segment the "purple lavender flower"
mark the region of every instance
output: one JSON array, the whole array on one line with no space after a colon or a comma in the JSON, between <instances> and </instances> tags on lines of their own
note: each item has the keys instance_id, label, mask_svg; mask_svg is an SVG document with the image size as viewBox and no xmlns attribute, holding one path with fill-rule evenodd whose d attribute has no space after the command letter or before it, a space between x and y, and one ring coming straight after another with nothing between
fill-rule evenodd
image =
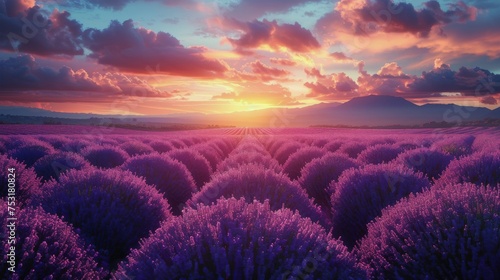
<instances>
[{"instance_id":1,"label":"purple lavender flower","mask_svg":"<svg viewBox=\"0 0 500 280\"><path fill-rule=\"evenodd\" d=\"M39 143L28 143L24 144L13 150L9 152L9 156L25 164L29 167L33 165L37 160L47 155L54 153L54 150L52 146L46 143L40 141Z\"/></svg>"},{"instance_id":2,"label":"purple lavender flower","mask_svg":"<svg viewBox=\"0 0 500 280\"><path fill-rule=\"evenodd\" d=\"M461 185L447 185L444 189L434 188L427 191L402 200L395 205L384 209L381 216L368 225L368 233L361 241L357 250L361 260L372 267L375 279L495 279L500 273L500 216L500 190L477 186L468 183Z\"/></svg>"},{"instance_id":3,"label":"purple lavender flower","mask_svg":"<svg viewBox=\"0 0 500 280\"><path fill-rule=\"evenodd\" d=\"M486 153L477 153L451 161L447 168L443 173L440 179L435 183L438 185L452 184L469 182L478 185L489 185L492 187L498 187L500 183L500 153L497 152L493 153L490 152Z\"/></svg>"},{"instance_id":4,"label":"purple lavender flower","mask_svg":"<svg viewBox=\"0 0 500 280\"><path fill-rule=\"evenodd\" d=\"M42 181L47 181L51 179L58 179L60 175L71 169L80 170L85 169L90 167L90 165L84 158L77 154L70 152L58 152L44 156L36 161L33 167L37 175L42 178Z\"/></svg>"},{"instance_id":5,"label":"purple lavender flower","mask_svg":"<svg viewBox=\"0 0 500 280\"><path fill-rule=\"evenodd\" d=\"M154 151L161 153L166 153L176 148L170 143L170 142L158 140L156 140L149 143L149 144Z\"/></svg>"},{"instance_id":6,"label":"purple lavender flower","mask_svg":"<svg viewBox=\"0 0 500 280\"><path fill-rule=\"evenodd\" d=\"M130 171L136 175L144 178L148 184L152 185L161 193L162 193L172 207L172 214L179 215L185 202L188 200L197 189L193 178L191 174L183 164L163 154L157 154L153 153L151 154L138 156L131 158L123 164L122 168Z\"/></svg>"},{"instance_id":7,"label":"purple lavender flower","mask_svg":"<svg viewBox=\"0 0 500 280\"><path fill-rule=\"evenodd\" d=\"M120 145L120 148L127 152L129 156L133 156L137 155L146 154L150 153L154 151L150 146L136 140L131 140L133 141L128 141Z\"/></svg>"},{"instance_id":8,"label":"purple lavender flower","mask_svg":"<svg viewBox=\"0 0 500 280\"><path fill-rule=\"evenodd\" d=\"M121 149L113 146L108 146L95 145L85 148L82 152L82 154L86 160L90 162L94 166L101 168L113 168L122 165L129 157L127 153Z\"/></svg>"},{"instance_id":9,"label":"purple lavender flower","mask_svg":"<svg viewBox=\"0 0 500 280\"><path fill-rule=\"evenodd\" d=\"M453 156L440 151L427 148L419 148L417 149L409 150L404 152L400 154L396 160L396 162L402 164L416 172L421 172L426 175L429 180L435 180L439 178L439 177L446 168L453 158Z\"/></svg>"},{"instance_id":10,"label":"purple lavender flower","mask_svg":"<svg viewBox=\"0 0 500 280\"><path fill-rule=\"evenodd\" d=\"M188 148L186 149L180 149L171 151L167 155L172 158L180 162L185 165L192 175L198 188L201 188L204 184L208 182L212 173L212 170L208 161L199 153L192 149Z\"/></svg>"},{"instance_id":11,"label":"purple lavender flower","mask_svg":"<svg viewBox=\"0 0 500 280\"><path fill-rule=\"evenodd\" d=\"M351 142L347 142L341 146L338 150L338 152L344 153L348 155L350 157L354 159L356 159L360 153L366 149L367 148L367 144L362 142L358 139L352 139Z\"/></svg>"},{"instance_id":12,"label":"purple lavender flower","mask_svg":"<svg viewBox=\"0 0 500 280\"><path fill-rule=\"evenodd\" d=\"M312 279L366 279L367 274L343 245L333 238L320 226L285 208L274 212L268 201L262 203L255 201L249 204L243 199L237 200L232 198L218 200L216 204L211 206L199 206L197 210L187 210L182 216L166 223L150 237L143 242L141 248L132 252L126 261L122 262L114 275L114 279L295 279L299 277L308 277Z\"/></svg>"},{"instance_id":13,"label":"purple lavender flower","mask_svg":"<svg viewBox=\"0 0 500 280\"><path fill-rule=\"evenodd\" d=\"M279 162L279 164L283 165L291 155L298 151L299 149L304 147L304 145L298 142L292 141L285 143L280 147L276 150L274 158Z\"/></svg>"},{"instance_id":14,"label":"purple lavender flower","mask_svg":"<svg viewBox=\"0 0 500 280\"><path fill-rule=\"evenodd\" d=\"M296 182L292 182L286 175L277 173L262 166L254 164L247 164L223 173L218 174L196 194L192 198L187 204L188 206L195 207L197 203L210 204L214 202L219 198L223 197L227 198L232 197L244 197L246 201L251 202L255 199L262 202L267 199L269 199L271 207L275 210L285 207L294 210L298 210L303 216L311 218L314 221L320 221L323 225L327 224L326 220L320 209L309 199L305 191Z\"/></svg>"},{"instance_id":15,"label":"purple lavender flower","mask_svg":"<svg viewBox=\"0 0 500 280\"><path fill-rule=\"evenodd\" d=\"M347 170L339 177L338 182L333 181L331 185L333 195L331 196L332 214L332 221L333 235L342 239L348 247L353 247L356 241L362 237L366 232L366 224L376 217L380 215L382 209L397 202L400 199L407 196L411 193L416 193L430 187L430 182L420 173L415 173L409 169L400 165L392 164L381 164L377 165L368 165L359 169L351 169Z\"/></svg>"},{"instance_id":16,"label":"purple lavender flower","mask_svg":"<svg viewBox=\"0 0 500 280\"><path fill-rule=\"evenodd\" d=\"M36 195L40 193L40 187L41 183L39 178L37 178L36 174L32 168L28 168L23 164L19 162L14 159L10 158L6 155L0 155L0 197L4 198L8 196L8 168L14 168L15 178L15 195L16 205L23 204L27 204L35 194Z\"/></svg>"},{"instance_id":17,"label":"purple lavender flower","mask_svg":"<svg viewBox=\"0 0 500 280\"><path fill-rule=\"evenodd\" d=\"M395 145L389 144L379 144L369 147L358 155L358 160L367 164L373 164L388 163L396 158L403 150L403 149Z\"/></svg>"},{"instance_id":18,"label":"purple lavender flower","mask_svg":"<svg viewBox=\"0 0 500 280\"><path fill-rule=\"evenodd\" d=\"M469 135L464 136L448 136L444 139L436 142L432 145L432 149L436 149L453 156L457 158L461 156L468 155L472 153L472 146L476 136Z\"/></svg>"},{"instance_id":19,"label":"purple lavender flower","mask_svg":"<svg viewBox=\"0 0 500 280\"><path fill-rule=\"evenodd\" d=\"M284 173L287 173L292 180L296 179L301 175L301 171L304 166L311 161L316 158L320 158L326 153L325 150L315 147L303 147L291 155L287 160L283 166Z\"/></svg>"},{"instance_id":20,"label":"purple lavender flower","mask_svg":"<svg viewBox=\"0 0 500 280\"><path fill-rule=\"evenodd\" d=\"M171 217L170 207L159 192L128 171L89 169L85 170L70 170L59 178L59 182L51 181L44 187L44 192L34 202L35 206L39 204L48 212L57 215L80 230L81 235L98 249L106 258L112 267L120 260L127 255L130 249L137 246L139 239L147 236L149 232L158 228L161 222Z\"/></svg>"},{"instance_id":21,"label":"purple lavender flower","mask_svg":"<svg viewBox=\"0 0 500 280\"><path fill-rule=\"evenodd\" d=\"M95 260L99 255L77 235L70 226L54 215L47 214L41 209L26 208L16 211L15 232L15 245L8 243L6 239L0 246L1 261L0 270L3 279L17 280L22 279L104 279L106 275L105 271L97 265ZM3 233L9 228L7 205L5 201L0 200L0 222ZM10 266L8 262L10 250L10 246L15 246L15 274L7 270Z\"/></svg>"},{"instance_id":22,"label":"purple lavender flower","mask_svg":"<svg viewBox=\"0 0 500 280\"><path fill-rule=\"evenodd\" d=\"M314 159L303 167L302 171L302 175L298 180L299 184L305 189L310 197L314 198L315 202L322 207L323 211L330 213L329 212L331 208L330 199L331 194L329 191L329 185L333 180L337 180L342 173L344 171L350 168L356 168L360 165L356 161L343 154L327 153L323 157Z\"/></svg>"},{"instance_id":23,"label":"purple lavender flower","mask_svg":"<svg viewBox=\"0 0 500 280\"><path fill-rule=\"evenodd\" d=\"M261 153L253 152L249 152L245 153L241 152L236 154L232 153L232 154L217 166L217 171L221 173L233 168L238 168L243 165L250 164L248 163L260 165L267 169L272 170L278 173L282 171L282 169L278 162L272 158L268 155L262 155Z\"/></svg>"}]
</instances>

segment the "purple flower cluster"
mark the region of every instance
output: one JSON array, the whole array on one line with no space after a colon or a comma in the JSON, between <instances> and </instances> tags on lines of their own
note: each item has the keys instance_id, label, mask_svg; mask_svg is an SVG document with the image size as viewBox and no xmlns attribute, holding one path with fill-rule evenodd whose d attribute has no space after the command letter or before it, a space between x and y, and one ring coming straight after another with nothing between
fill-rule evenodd
<instances>
[{"instance_id":1,"label":"purple flower cluster","mask_svg":"<svg viewBox=\"0 0 500 280\"><path fill-rule=\"evenodd\" d=\"M433 188L426 192L411 196L395 205L384 210L381 216L368 225L368 233L359 244L358 253L361 260L372 268L374 279L496 279L500 273L500 190L476 186L472 184L456 185L450 184L445 189Z\"/></svg>"},{"instance_id":2,"label":"purple flower cluster","mask_svg":"<svg viewBox=\"0 0 500 280\"><path fill-rule=\"evenodd\" d=\"M394 204L400 199L407 196L412 193L416 193L430 187L430 182L420 173L416 173L402 166L394 164L381 164L377 165L368 165L359 169L349 169L342 174L337 182L333 181L331 185L333 195L331 196L332 214L332 223L333 235L342 239L348 247L353 247L357 241L366 233L366 224L376 217L380 215L382 209L390 205Z\"/></svg>"},{"instance_id":3,"label":"purple flower cluster","mask_svg":"<svg viewBox=\"0 0 500 280\"><path fill-rule=\"evenodd\" d=\"M248 203L254 200L262 201L269 200L272 209L275 210L285 207L290 209L299 211L301 215L311 218L314 221L318 221L325 225L326 221L320 209L310 200L305 192L296 182L292 182L287 176L281 173L279 174L260 165L248 164L240 167L229 170L216 176L197 193L192 198L187 204L194 208L198 204L204 204L208 205L223 197L227 198L234 197L239 198L244 197Z\"/></svg>"},{"instance_id":4,"label":"purple flower cluster","mask_svg":"<svg viewBox=\"0 0 500 280\"><path fill-rule=\"evenodd\" d=\"M150 237L143 242L141 248L132 252L126 261L122 262L114 275L114 279L289 279L300 277L308 277L308 279L365 279L367 273L340 242L331 238L322 227L285 208L274 212L268 201L262 203L254 201L249 204L243 199L237 200L232 198L219 200L212 206L200 206L195 210L187 210L182 216L166 223Z\"/></svg>"},{"instance_id":5,"label":"purple flower cluster","mask_svg":"<svg viewBox=\"0 0 500 280\"><path fill-rule=\"evenodd\" d=\"M310 197L314 198L315 202L322 207L323 211L329 213L331 208L330 199L331 194L329 190L329 185L332 181L337 180L344 171L350 168L356 168L360 165L356 161L343 154L338 154L329 152L322 157L314 159L305 166L302 171L302 176L297 180L300 184L307 192Z\"/></svg>"},{"instance_id":6,"label":"purple flower cluster","mask_svg":"<svg viewBox=\"0 0 500 280\"><path fill-rule=\"evenodd\" d=\"M11 158L6 155L0 155L0 197L3 198L7 197L8 193L8 169L13 168L15 169L14 173L16 174L15 181L15 194L16 204L25 204L29 202L32 197L40 193L40 188L41 182L32 168L28 168L23 164Z\"/></svg>"},{"instance_id":7,"label":"purple flower cluster","mask_svg":"<svg viewBox=\"0 0 500 280\"><path fill-rule=\"evenodd\" d=\"M419 148L417 149L409 150L402 153L398 156L396 162L402 164L416 172L421 172L428 177L429 180L434 180L438 179L446 168L453 158L453 156L440 151L428 148Z\"/></svg>"},{"instance_id":8,"label":"purple flower cluster","mask_svg":"<svg viewBox=\"0 0 500 280\"><path fill-rule=\"evenodd\" d=\"M85 159L90 162L94 166L100 168L106 168L104 169L113 168L122 165L129 157L127 153L121 149L114 146L107 145L103 146L99 145L93 145L87 147L81 152Z\"/></svg>"},{"instance_id":9,"label":"purple flower cluster","mask_svg":"<svg viewBox=\"0 0 500 280\"><path fill-rule=\"evenodd\" d=\"M170 157L184 164L191 174L198 188L201 188L205 183L209 181L212 171L210 164L201 154L192 149L176 149L166 154Z\"/></svg>"},{"instance_id":10,"label":"purple flower cluster","mask_svg":"<svg viewBox=\"0 0 500 280\"><path fill-rule=\"evenodd\" d=\"M172 207L172 214L179 215L185 202L188 200L197 189L193 178L191 174L183 164L163 154L152 153L152 154L138 156L131 158L124 163L122 168L130 171L136 175L145 179L146 183L153 186L161 193L162 193Z\"/></svg>"},{"instance_id":11,"label":"purple flower cluster","mask_svg":"<svg viewBox=\"0 0 500 280\"><path fill-rule=\"evenodd\" d=\"M396 145L388 144L377 144L368 148L360 153L358 157L358 161L368 164L373 164L388 163L396 158L396 157L404 150Z\"/></svg>"},{"instance_id":12,"label":"purple flower cluster","mask_svg":"<svg viewBox=\"0 0 500 280\"><path fill-rule=\"evenodd\" d=\"M47 181L51 179L55 179L58 180L59 176L67 171L72 169L79 170L86 169L90 167L90 165L84 158L79 155L75 153L69 152L57 152L45 156L36 161L33 167L38 176L42 178L43 181Z\"/></svg>"},{"instance_id":13,"label":"purple flower cluster","mask_svg":"<svg viewBox=\"0 0 500 280\"><path fill-rule=\"evenodd\" d=\"M311 147L307 146L299 149L288 158L283 166L283 171L288 174L290 178L294 180L300 177L302 168L308 163L314 159L322 157L326 152L325 150L315 147Z\"/></svg>"},{"instance_id":14,"label":"purple flower cluster","mask_svg":"<svg viewBox=\"0 0 500 280\"><path fill-rule=\"evenodd\" d=\"M54 153L54 150L52 146L43 142L38 143L26 143L15 149L10 151L9 154L11 157L25 164L30 167L39 159L47 155Z\"/></svg>"},{"instance_id":15,"label":"purple flower cluster","mask_svg":"<svg viewBox=\"0 0 500 280\"><path fill-rule=\"evenodd\" d=\"M161 222L171 217L170 206L154 188L148 185L141 179L129 172L110 170L87 169L82 171L70 170L59 178L59 182L52 181L47 184L39 198L33 200L35 205L40 205L49 213L56 214L64 220L80 230L82 236L97 248L106 258L103 263L109 262L111 267L127 255L129 250L137 245L140 238L146 237L149 232L158 228Z\"/></svg>"},{"instance_id":16,"label":"purple flower cluster","mask_svg":"<svg viewBox=\"0 0 500 280\"><path fill-rule=\"evenodd\" d=\"M475 153L469 156L463 157L452 161L448 166L437 183L438 185L462 183L469 182L478 185L489 185L492 187L498 187L500 183L500 153Z\"/></svg>"},{"instance_id":17,"label":"purple flower cluster","mask_svg":"<svg viewBox=\"0 0 500 280\"><path fill-rule=\"evenodd\" d=\"M3 279L19 280L26 279L104 279L106 272L96 264L97 253L76 234L71 227L56 216L45 213L42 209L25 208L16 212L15 231L16 237L15 250L16 262L14 274L6 269L11 266L8 262L11 244L3 241L0 247L0 274ZM5 201L0 200L0 224L3 231L8 229L8 213Z\"/></svg>"}]
</instances>

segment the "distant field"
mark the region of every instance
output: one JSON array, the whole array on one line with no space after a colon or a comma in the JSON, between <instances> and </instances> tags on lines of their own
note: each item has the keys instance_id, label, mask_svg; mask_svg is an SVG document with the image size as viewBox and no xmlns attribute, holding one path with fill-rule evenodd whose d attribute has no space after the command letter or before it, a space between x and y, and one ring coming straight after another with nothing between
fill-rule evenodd
<instances>
[{"instance_id":1,"label":"distant field","mask_svg":"<svg viewBox=\"0 0 500 280\"><path fill-rule=\"evenodd\" d=\"M221 279L393 279L399 278L464 279L492 279L500 273L500 127L462 127L438 129L251 128L228 128L167 132L148 132L115 128L57 125L0 125L0 163L2 228L6 230L9 217L16 216L15 255L19 279L65 278L96 279ZM0 275L7 273L10 245L4 242ZM10 184L15 173L15 189Z\"/></svg>"}]
</instances>

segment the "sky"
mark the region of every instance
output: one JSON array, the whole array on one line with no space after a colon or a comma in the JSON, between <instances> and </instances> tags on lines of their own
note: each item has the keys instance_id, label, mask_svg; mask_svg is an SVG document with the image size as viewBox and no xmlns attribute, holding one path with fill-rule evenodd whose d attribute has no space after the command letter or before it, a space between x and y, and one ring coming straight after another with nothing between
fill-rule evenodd
<instances>
[{"instance_id":1,"label":"sky","mask_svg":"<svg viewBox=\"0 0 500 280\"><path fill-rule=\"evenodd\" d=\"M338 1L316 0L149 0L145 1L123 0L0 0L0 105L33 107L63 112L152 115L179 113L221 113L279 107L301 107L324 102L344 102L355 97L371 95L391 95L403 97L417 104L440 103L498 108L500 100L500 2L495 0L438 1L342 0Z\"/></svg>"}]
</instances>

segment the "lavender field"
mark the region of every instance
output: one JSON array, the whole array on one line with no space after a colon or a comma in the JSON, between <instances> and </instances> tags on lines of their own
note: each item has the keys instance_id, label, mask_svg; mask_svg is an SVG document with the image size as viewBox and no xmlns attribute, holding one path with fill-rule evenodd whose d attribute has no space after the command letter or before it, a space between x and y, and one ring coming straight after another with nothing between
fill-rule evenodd
<instances>
[{"instance_id":1,"label":"lavender field","mask_svg":"<svg viewBox=\"0 0 500 280\"><path fill-rule=\"evenodd\" d=\"M393 129L271 128L233 128L168 132L150 132L70 126L2 125L0 129L0 160L2 239L7 240L8 219L14 211L16 219L15 242L2 242L0 273L6 279L499 279L500 272L500 128ZM9 273L9 254L15 244L15 273ZM10 182L8 173L15 173L15 193L7 188Z\"/></svg>"}]
</instances>

